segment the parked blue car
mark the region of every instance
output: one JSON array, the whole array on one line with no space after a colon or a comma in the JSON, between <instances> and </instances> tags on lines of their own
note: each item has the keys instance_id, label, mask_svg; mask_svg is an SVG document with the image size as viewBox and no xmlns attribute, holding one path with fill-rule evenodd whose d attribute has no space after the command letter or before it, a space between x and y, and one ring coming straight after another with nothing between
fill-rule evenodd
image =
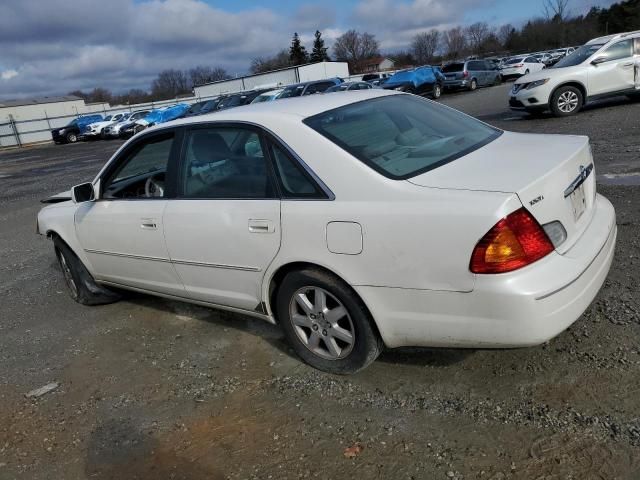
<instances>
[{"instance_id":1,"label":"parked blue car","mask_svg":"<svg viewBox=\"0 0 640 480\"><path fill-rule=\"evenodd\" d=\"M439 67L425 66L397 72L380 86L385 89L397 90L418 95L425 95L435 99L441 96L445 78Z\"/></svg>"},{"instance_id":2,"label":"parked blue car","mask_svg":"<svg viewBox=\"0 0 640 480\"><path fill-rule=\"evenodd\" d=\"M152 110L144 117L131 123L122 126L120 130L120 138L127 138L151 126L162 123L181 118L190 107L190 105L182 103L179 104Z\"/></svg>"}]
</instances>

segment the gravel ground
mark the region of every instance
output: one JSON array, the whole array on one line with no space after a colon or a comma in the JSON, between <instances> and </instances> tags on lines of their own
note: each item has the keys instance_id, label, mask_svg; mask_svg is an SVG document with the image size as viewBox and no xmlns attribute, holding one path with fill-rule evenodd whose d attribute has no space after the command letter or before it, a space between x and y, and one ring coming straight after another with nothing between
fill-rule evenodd
<instances>
[{"instance_id":1,"label":"gravel ground","mask_svg":"<svg viewBox=\"0 0 640 480\"><path fill-rule=\"evenodd\" d=\"M632 173L640 173L640 104L617 99L597 105L571 119L532 119L505 109L507 86L443 96L443 102L505 129L527 132L586 134L592 139L601 190L617 208L619 234L616 258L608 280L594 303L570 329L541 347L512 350L401 349L386 352L365 372L349 377L336 377L312 370L293 357L278 328L258 320L140 295L106 307L82 307L68 297L49 242L33 233L39 199L91 178L120 143L104 142L30 148L0 153L0 404L0 479L295 479L299 478L436 479L640 479L640 247L640 189ZM40 397L26 398L28 392L55 381L58 386Z\"/></svg>"}]
</instances>

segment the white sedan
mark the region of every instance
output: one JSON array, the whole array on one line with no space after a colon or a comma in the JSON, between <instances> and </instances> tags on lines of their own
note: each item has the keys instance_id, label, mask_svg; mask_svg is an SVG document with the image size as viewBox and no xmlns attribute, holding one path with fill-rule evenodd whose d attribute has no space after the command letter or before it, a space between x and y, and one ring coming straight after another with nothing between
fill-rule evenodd
<instances>
[{"instance_id":1,"label":"white sedan","mask_svg":"<svg viewBox=\"0 0 640 480\"><path fill-rule=\"evenodd\" d=\"M91 137L95 137L99 136L103 138L106 138L105 128L117 123L126 121L130 117L131 113L129 112L120 112L108 116L102 121L93 123L87 126L86 131L82 133L86 136Z\"/></svg>"},{"instance_id":2,"label":"white sedan","mask_svg":"<svg viewBox=\"0 0 640 480\"><path fill-rule=\"evenodd\" d=\"M45 206L38 215L38 232L51 238L72 297L85 305L118 300L121 288L245 313L280 325L298 356L315 367L333 373L354 373L374 360L384 346L509 347L539 345L563 331L585 311L603 284L612 261L616 237L615 212L608 200L596 193L593 161L587 137L521 134L502 131L442 105L413 95L379 89L267 102L163 124L135 136L116 152L92 182L73 187L70 200Z\"/></svg>"},{"instance_id":3,"label":"white sedan","mask_svg":"<svg viewBox=\"0 0 640 480\"><path fill-rule=\"evenodd\" d=\"M533 56L524 56L520 57L514 57L505 62L501 68L500 72L503 78L504 79L520 77L536 72L540 71L546 68L544 63L543 63Z\"/></svg>"}]
</instances>

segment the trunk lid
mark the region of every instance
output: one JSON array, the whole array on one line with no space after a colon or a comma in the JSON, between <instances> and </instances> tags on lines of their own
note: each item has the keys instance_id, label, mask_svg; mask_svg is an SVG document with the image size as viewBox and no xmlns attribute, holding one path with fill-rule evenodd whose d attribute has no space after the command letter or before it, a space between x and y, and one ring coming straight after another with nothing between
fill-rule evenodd
<instances>
[{"instance_id":1,"label":"trunk lid","mask_svg":"<svg viewBox=\"0 0 640 480\"><path fill-rule=\"evenodd\" d=\"M505 132L501 136L489 144L469 154L433 170L409 179L412 184L426 187L513 193L517 195L525 208L543 225L555 221L560 221L567 232L567 240L556 248L559 253L565 253L580 237L592 219L596 188L592 155L587 137L581 136L522 134Z\"/></svg>"}]
</instances>

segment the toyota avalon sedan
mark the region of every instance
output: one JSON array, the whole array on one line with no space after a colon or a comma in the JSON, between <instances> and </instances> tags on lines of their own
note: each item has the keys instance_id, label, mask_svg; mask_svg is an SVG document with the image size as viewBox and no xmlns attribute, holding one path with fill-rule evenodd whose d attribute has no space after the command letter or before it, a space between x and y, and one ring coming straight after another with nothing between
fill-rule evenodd
<instances>
[{"instance_id":1,"label":"toyota avalon sedan","mask_svg":"<svg viewBox=\"0 0 640 480\"><path fill-rule=\"evenodd\" d=\"M310 365L331 373L350 374L370 364L384 347L417 346L460 347L516 347L540 344L562 332L584 312L601 288L612 262L616 238L615 212L609 201L596 193L595 172L588 138L579 136L535 135L502 131L452 109L414 95L382 90L366 90L261 103L167 123L145 130L123 145L90 183L78 185L39 212L37 231L51 239L72 298L90 306L117 300L125 289L243 313L279 324L297 354Z\"/></svg>"}]
</instances>

